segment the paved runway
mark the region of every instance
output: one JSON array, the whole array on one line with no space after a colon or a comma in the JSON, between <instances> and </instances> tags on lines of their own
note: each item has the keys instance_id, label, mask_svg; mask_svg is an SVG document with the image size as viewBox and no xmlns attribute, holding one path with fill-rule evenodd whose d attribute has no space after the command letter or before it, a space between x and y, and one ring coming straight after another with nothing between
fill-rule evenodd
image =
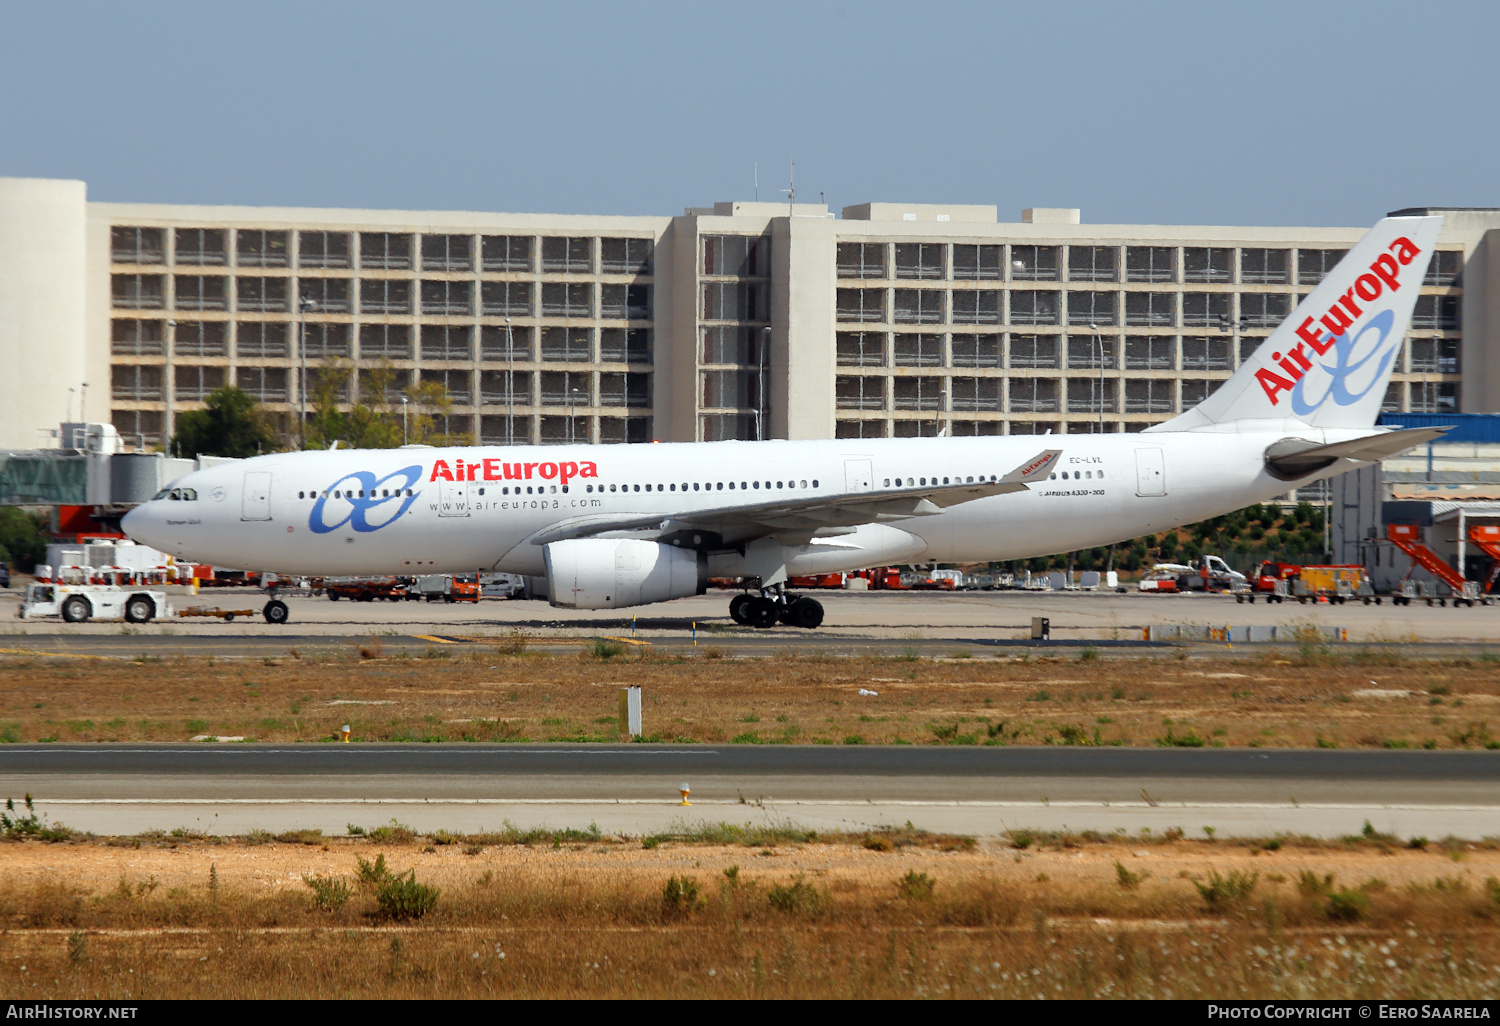
<instances>
[{"instance_id":1,"label":"paved runway","mask_svg":"<svg viewBox=\"0 0 1500 1026\"><path fill-rule=\"evenodd\" d=\"M17 745L0 747L0 791L13 796L33 792L43 813L77 828L108 834L186 827L220 834L311 827L341 834L350 822L370 827L395 818L423 830L474 831L513 824L581 827L595 821L605 832L650 833L703 821L789 821L820 829L853 829L909 821L924 828L987 836L1015 828L1097 830L1215 826L1223 836L1293 832L1330 836L1358 832L1364 822L1403 836L1500 835L1500 754L1481 752L1292 751L779 746L413 745L131 745L114 746ZM692 809L677 806L679 783L691 785Z\"/></svg>"}]
</instances>

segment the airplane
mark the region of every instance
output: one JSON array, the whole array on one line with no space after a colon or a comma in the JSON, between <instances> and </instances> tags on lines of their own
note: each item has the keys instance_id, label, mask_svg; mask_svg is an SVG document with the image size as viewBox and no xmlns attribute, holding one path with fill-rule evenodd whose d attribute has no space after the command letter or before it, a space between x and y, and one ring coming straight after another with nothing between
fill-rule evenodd
<instances>
[{"instance_id":1,"label":"airplane","mask_svg":"<svg viewBox=\"0 0 1500 1026\"><path fill-rule=\"evenodd\" d=\"M729 613L741 625L817 628L824 618L820 603L788 592L787 578L902 563L1014 560L1110 544L1218 515L1387 457L1440 436L1445 428L1394 430L1374 427L1442 222L1441 216L1381 219L1223 385L1198 406L1138 433L875 439L735 441L622 445L493 446L290 452L259 456L192 472L127 514L122 525L130 537L189 561L304 575L407 575L491 571L547 577L551 605L575 609L615 609L704 594L709 577L751 577L758 585L732 598ZM286 605L272 601L264 613L273 623L286 620Z\"/></svg>"}]
</instances>

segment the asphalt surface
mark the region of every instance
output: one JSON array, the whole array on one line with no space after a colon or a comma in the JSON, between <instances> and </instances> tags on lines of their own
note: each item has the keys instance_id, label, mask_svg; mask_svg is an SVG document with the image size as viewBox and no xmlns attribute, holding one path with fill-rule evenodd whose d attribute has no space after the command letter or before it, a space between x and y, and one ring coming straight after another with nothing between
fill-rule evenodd
<instances>
[{"instance_id":1,"label":"asphalt surface","mask_svg":"<svg viewBox=\"0 0 1500 1026\"><path fill-rule=\"evenodd\" d=\"M1214 826L1225 835L1293 832L1331 836L1359 831L1367 819L1379 830L1407 835L1479 837L1500 834L1500 753L1465 752L769 746L531 745L17 745L0 747L0 790L17 797L29 791L52 819L105 834L186 826L220 834L311 827L342 833L349 823L373 825L395 818L426 830L490 830L503 822L580 826L592 821L609 831L643 834L701 821L791 821L828 830L909 821L926 828L987 835L1015 828L1127 829ZM677 804L682 783L690 787L691 810Z\"/></svg>"}]
</instances>

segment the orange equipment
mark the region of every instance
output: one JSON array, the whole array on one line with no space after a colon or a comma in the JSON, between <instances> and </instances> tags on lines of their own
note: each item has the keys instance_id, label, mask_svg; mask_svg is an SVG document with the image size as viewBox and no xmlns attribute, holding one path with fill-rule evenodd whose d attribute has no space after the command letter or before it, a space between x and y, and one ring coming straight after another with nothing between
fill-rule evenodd
<instances>
[{"instance_id":1,"label":"orange equipment","mask_svg":"<svg viewBox=\"0 0 1500 1026\"><path fill-rule=\"evenodd\" d=\"M1491 593L1494 583L1500 575L1500 524L1474 524L1469 527L1468 538L1473 543L1492 560L1493 567L1484 588L1486 594Z\"/></svg>"},{"instance_id":2,"label":"orange equipment","mask_svg":"<svg viewBox=\"0 0 1500 1026\"><path fill-rule=\"evenodd\" d=\"M1413 560L1413 570L1418 564L1446 584L1454 592L1454 605L1462 603L1472 606L1476 597L1477 587L1463 577L1461 573L1453 568L1421 541L1420 528L1414 524L1393 523L1388 525L1387 531L1389 540ZM1401 604L1410 604L1408 598Z\"/></svg>"}]
</instances>

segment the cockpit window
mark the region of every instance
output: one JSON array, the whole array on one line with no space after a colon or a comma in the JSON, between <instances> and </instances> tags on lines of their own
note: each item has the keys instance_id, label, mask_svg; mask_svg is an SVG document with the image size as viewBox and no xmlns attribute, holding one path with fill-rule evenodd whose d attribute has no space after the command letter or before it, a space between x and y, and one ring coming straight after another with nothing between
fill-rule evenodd
<instances>
[{"instance_id":1,"label":"cockpit window","mask_svg":"<svg viewBox=\"0 0 1500 1026\"><path fill-rule=\"evenodd\" d=\"M196 501L198 497L195 489L178 487L168 490L168 499L176 501Z\"/></svg>"},{"instance_id":2,"label":"cockpit window","mask_svg":"<svg viewBox=\"0 0 1500 1026\"><path fill-rule=\"evenodd\" d=\"M152 501L164 499L170 495L172 489L168 488L164 488L152 497Z\"/></svg>"}]
</instances>

